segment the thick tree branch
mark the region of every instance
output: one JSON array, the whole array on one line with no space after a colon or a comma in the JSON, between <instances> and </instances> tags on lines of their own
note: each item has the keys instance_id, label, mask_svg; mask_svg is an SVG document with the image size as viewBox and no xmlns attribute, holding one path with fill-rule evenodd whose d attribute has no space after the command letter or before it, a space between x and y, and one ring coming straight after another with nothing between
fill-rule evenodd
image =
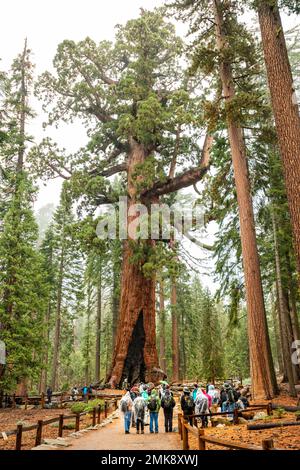
<instances>
[{"instance_id":1,"label":"thick tree branch","mask_svg":"<svg viewBox=\"0 0 300 470\"><path fill-rule=\"evenodd\" d=\"M143 194L144 197L159 196L177 191L181 189L192 185L200 181L207 172L209 168L210 164L210 152L212 145L213 141L213 137L207 134L205 140L202 152L202 157L199 166L191 169L182 174L175 177L164 182L159 181L155 183L151 189L146 190Z\"/></svg>"},{"instance_id":2,"label":"thick tree branch","mask_svg":"<svg viewBox=\"0 0 300 470\"><path fill-rule=\"evenodd\" d=\"M115 166L102 171L100 171L97 169L91 171L90 174L90 175L107 177L113 176L115 174L122 172L127 171L127 163L123 162L123 163L116 165Z\"/></svg>"}]
</instances>

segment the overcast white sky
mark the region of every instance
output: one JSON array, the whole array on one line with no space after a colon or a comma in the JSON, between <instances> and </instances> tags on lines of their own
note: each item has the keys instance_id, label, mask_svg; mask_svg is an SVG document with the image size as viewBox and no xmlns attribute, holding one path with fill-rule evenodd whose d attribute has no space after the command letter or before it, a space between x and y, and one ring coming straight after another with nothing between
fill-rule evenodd
<instances>
[{"instance_id":1,"label":"overcast white sky","mask_svg":"<svg viewBox=\"0 0 300 470\"><path fill-rule=\"evenodd\" d=\"M65 39L81 40L88 36L97 41L114 38L114 25L124 22L139 15L140 7L151 9L162 4L164 0L44 0L7 0L1 2L0 55L1 60L0 69L7 69L16 55L21 52L26 36L28 41L28 46L33 51L32 59L36 66L36 75L50 68L58 44ZM38 143L46 135L51 135L60 145L70 151L74 151L85 144L86 138L84 129L78 125L62 126L56 131L48 128L45 133L42 129L42 123L44 119L40 112L39 103L34 102L34 108L39 114L30 128L30 132ZM50 202L57 204L59 200L60 182L56 180L45 186L41 186L35 210ZM283 15L285 29L288 29L296 24L296 18ZM197 256L201 253L193 246L187 246L187 250ZM203 281L214 291L211 280ZM183 34L184 28L178 25L178 33ZM248 23L252 18L247 18Z\"/></svg>"},{"instance_id":2,"label":"overcast white sky","mask_svg":"<svg viewBox=\"0 0 300 470\"><path fill-rule=\"evenodd\" d=\"M151 9L164 3L163 0L50 0L10 0L1 3L0 54L1 61L0 65L2 69L8 68L13 59L22 49L26 36L28 40L28 45L33 52L32 60L36 65L36 75L51 67L52 61L58 44L65 39L83 40L87 35L96 41L104 39L114 39L114 26L119 23L124 23L128 20L139 15L140 7ZM84 144L86 139L84 129L79 126L63 126L57 131L47 129L46 134L54 137L60 145L73 152L79 147ZM59 182L56 181L42 187L36 205L36 209L49 202L57 203L59 198ZM33 103L38 115L31 127L29 132L35 136L37 143L45 134L42 129L43 118L40 112L38 103ZM289 27L295 24L295 18L285 18L285 25ZM183 34L183 28L178 25L178 32Z\"/></svg>"}]
</instances>

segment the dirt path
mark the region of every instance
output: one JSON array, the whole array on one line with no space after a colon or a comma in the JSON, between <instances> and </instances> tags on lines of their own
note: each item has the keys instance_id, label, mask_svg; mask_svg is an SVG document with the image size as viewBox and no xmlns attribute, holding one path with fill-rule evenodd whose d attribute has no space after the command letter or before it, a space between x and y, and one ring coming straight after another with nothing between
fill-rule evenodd
<instances>
[{"instance_id":1,"label":"dirt path","mask_svg":"<svg viewBox=\"0 0 300 470\"><path fill-rule=\"evenodd\" d=\"M114 419L112 423L97 431L91 431L78 439L71 440L71 446L61 450L148 450L180 450L180 439L177 432L169 433L165 433L164 428L164 423L163 412L161 409L159 416L159 434L150 434L149 430L149 426L145 426L145 435L137 434L135 428L131 428L131 433L127 436L124 432L123 418L121 417ZM174 418L174 423L177 429L177 414L176 412Z\"/></svg>"}]
</instances>

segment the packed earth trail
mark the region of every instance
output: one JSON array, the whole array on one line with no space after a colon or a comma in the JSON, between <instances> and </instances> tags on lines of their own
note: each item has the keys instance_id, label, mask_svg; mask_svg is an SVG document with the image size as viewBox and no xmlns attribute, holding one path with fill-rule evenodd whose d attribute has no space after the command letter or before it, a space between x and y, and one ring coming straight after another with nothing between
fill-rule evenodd
<instances>
[{"instance_id":1,"label":"packed earth trail","mask_svg":"<svg viewBox=\"0 0 300 470\"><path fill-rule=\"evenodd\" d=\"M88 432L80 438L74 438L68 441L71 445L67 447L60 448L59 450L135 450L178 450L182 447L178 432L165 433L164 426L164 416L162 410L159 414L159 434L151 434L149 431L149 426L145 426L145 434L137 434L135 428L131 427L130 434L124 434L124 426L122 413L110 423L100 430L95 430ZM174 414L174 429L177 429L177 411Z\"/></svg>"}]
</instances>

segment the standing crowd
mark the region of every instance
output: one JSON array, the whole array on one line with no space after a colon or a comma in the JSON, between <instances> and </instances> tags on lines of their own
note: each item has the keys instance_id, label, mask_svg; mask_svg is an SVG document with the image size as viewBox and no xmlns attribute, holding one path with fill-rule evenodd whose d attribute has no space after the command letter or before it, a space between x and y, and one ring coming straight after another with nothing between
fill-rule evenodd
<instances>
[{"instance_id":1,"label":"standing crowd","mask_svg":"<svg viewBox=\"0 0 300 470\"><path fill-rule=\"evenodd\" d=\"M125 433L129 434L131 428L135 428L137 434L144 434L145 426L149 426L150 433L159 433L159 425L158 418L161 407L164 414L164 422L165 432L173 432L173 410L176 404L173 395L167 382L163 381L157 390L153 383L136 385L128 389L120 402L120 410L124 416L124 421ZM220 389L209 383L204 390L195 383L192 391L189 387L184 387L180 402L181 408L184 416L192 426L195 423L193 415L197 415L199 420L202 422L202 427L207 427L210 414L222 411L223 412L233 413L235 409L246 409L249 405L248 399L250 396L249 387L236 386L235 388L231 382L225 382Z\"/></svg>"},{"instance_id":2,"label":"standing crowd","mask_svg":"<svg viewBox=\"0 0 300 470\"><path fill-rule=\"evenodd\" d=\"M188 420L190 425L193 425L194 420L193 415L200 416L202 423L202 427L208 427L208 418L210 413L224 412L233 413L235 409L244 409L248 407L249 403L248 399L250 395L249 387L241 387L243 386L234 387L232 383L226 381L220 389L209 383L204 390L195 383L192 392L188 387L184 387L180 402L184 417Z\"/></svg>"},{"instance_id":3,"label":"standing crowd","mask_svg":"<svg viewBox=\"0 0 300 470\"><path fill-rule=\"evenodd\" d=\"M161 407L163 409L165 421L165 432L173 432L173 409L175 406L175 400L168 384L163 382L157 391L153 383L145 384L142 383L131 387L122 398L120 402L120 410L124 416L124 421L125 433L129 435L131 427L136 429L136 433L144 434L144 428L149 425L150 433L159 433L159 425L158 418Z\"/></svg>"}]
</instances>

